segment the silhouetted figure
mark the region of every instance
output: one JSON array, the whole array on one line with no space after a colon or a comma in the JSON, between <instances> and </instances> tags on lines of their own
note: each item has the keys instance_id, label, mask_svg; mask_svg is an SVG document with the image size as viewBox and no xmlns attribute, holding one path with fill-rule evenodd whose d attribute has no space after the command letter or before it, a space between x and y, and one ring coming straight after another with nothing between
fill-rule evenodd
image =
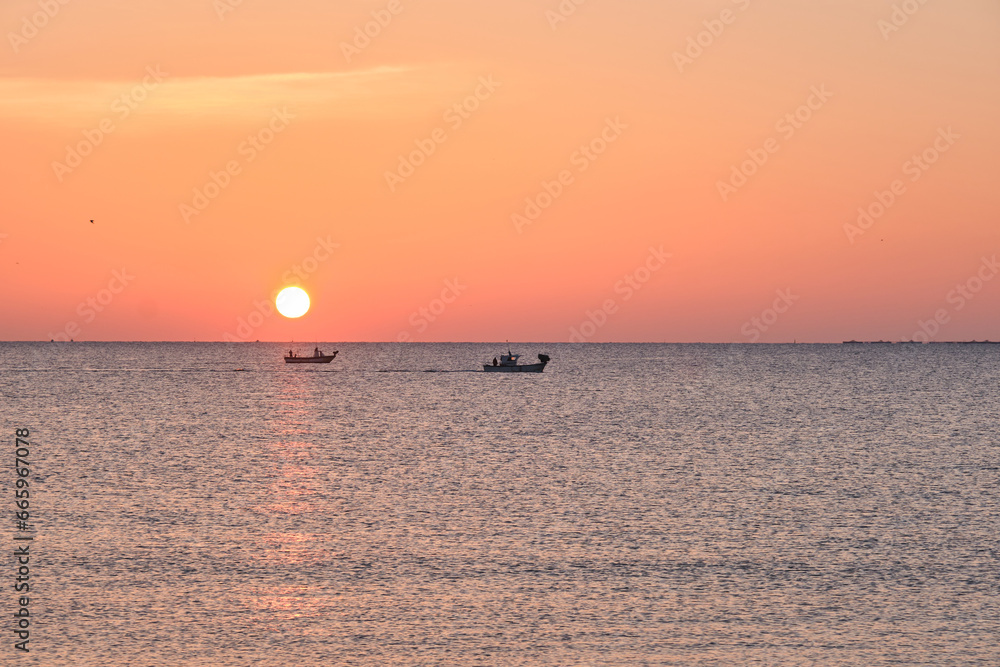
<instances>
[{"instance_id":1,"label":"silhouetted figure","mask_svg":"<svg viewBox=\"0 0 1000 667\"><path fill-rule=\"evenodd\" d=\"M498 361L496 357L494 357L493 362L493 366L499 366Z\"/></svg>"}]
</instances>

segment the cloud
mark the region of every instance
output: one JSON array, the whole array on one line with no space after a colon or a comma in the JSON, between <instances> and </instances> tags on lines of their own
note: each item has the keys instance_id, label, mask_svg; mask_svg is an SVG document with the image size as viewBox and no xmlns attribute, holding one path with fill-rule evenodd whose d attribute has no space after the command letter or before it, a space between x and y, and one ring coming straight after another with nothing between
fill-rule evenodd
<instances>
[{"instance_id":1,"label":"cloud","mask_svg":"<svg viewBox=\"0 0 1000 667\"><path fill-rule=\"evenodd\" d=\"M143 113L175 115L215 115L228 118L243 115L259 115L260 111L279 105L294 106L306 112L311 108L322 108L334 103L374 98L383 95L399 95L415 89L406 80L412 81L413 72L411 67L384 67L348 72L299 72L221 77L176 77L152 66L134 80L101 81L97 80L60 80L41 78L0 78L0 117L47 121L87 119L111 113L115 105L141 106ZM161 72L162 79L152 91L148 85L152 72Z\"/></svg>"}]
</instances>

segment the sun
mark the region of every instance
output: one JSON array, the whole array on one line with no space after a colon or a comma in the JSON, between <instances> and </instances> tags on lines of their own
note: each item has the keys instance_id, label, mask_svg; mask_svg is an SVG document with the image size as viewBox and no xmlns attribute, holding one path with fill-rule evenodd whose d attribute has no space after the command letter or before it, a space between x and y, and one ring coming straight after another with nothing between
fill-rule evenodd
<instances>
[{"instance_id":1,"label":"sun","mask_svg":"<svg viewBox=\"0 0 1000 667\"><path fill-rule=\"evenodd\" d=\"M298 287L288 287L281 290L276 298L276 306L278 311L284 316L288 318L297 318L302 316L308 312L310 305L310 300L308 294L302 289Z\"/></svg>"}]
</instances>

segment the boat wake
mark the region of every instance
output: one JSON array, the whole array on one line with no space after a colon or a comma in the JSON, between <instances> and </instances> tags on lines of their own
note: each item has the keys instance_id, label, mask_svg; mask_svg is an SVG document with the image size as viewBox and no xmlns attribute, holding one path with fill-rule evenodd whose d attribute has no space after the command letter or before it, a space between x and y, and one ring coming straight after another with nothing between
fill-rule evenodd
<instances>
[{"instance_id":1,"label":"boat wake","mask_svg":"<svg viewBox=\"0 0 1000 667\"><path fill-rule=\"evenodd\" d=\"M426 369L422 370L406 369L386 369L384 370L377 370L376 373L474 373L479 371L467 369L452 370L436 369Z\"/></svg>"}]
</instances>

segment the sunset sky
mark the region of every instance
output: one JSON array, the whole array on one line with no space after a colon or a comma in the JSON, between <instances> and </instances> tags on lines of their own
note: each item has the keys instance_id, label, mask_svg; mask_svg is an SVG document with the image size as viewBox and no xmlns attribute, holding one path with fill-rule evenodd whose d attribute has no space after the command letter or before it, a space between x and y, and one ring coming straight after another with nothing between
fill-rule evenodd
<instances>
[{"instance_id":1,"label":"sunset sky","mask_svg":"<svg viewBox=\"0 0 1000 667\"><path fill-rule=\"evenodd\" d=\"M866 339L1000 340L1000 168L1000 2L993 0L571 0L484 2L449 0L214 0L7 0L0 7L4 44L0 49L0 305L0 340L47 340L67 331L78 340L566 341L819 342ZM295 321L270 313L277 290L290 284L304 287L313 300L309 314Z\"/></svg>"}]
</instances>

